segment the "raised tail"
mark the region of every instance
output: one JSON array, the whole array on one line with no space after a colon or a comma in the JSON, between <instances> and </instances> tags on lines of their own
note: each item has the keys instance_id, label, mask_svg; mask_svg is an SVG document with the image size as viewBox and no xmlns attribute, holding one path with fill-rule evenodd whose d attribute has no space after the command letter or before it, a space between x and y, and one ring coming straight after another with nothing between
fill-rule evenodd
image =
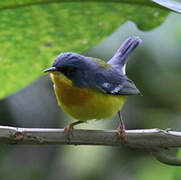
<instances>
[{"instance_id":1,"label":"raised tail","mask_svg":"<svg viewBox=\"0 0 181 180\"><path fill-rule=\"evenodd\" d=\"M128 63L128 59L130 55L133 51L142 41L139 37L131 37L129 38L123 42L123 43L112 58L108 61L108 64L112 65L112 66L120 69L125 76L125 72L127 61Z\"/></svg>"}]
</instances>

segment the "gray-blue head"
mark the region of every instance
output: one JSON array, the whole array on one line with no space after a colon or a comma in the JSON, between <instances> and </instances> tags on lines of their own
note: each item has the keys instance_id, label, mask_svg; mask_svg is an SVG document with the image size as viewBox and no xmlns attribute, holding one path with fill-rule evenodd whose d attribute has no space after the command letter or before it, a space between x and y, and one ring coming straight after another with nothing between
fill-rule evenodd
<instances>
[{"instance_id":1,"label":"gray-blue head","mask_svg":"<svg viewBox=\"0 0 181 180\"><path fill-rule=\"evenodd\" d=\"M91 64L92 66L92 60L88 57L86 57L82 55L75 53L71 52L67 52L65 53L61 53L56 59L53 65L53 67L55 67L60 70L65 68L70 69L77 69L75 68L84 69L90 67Z\"/></svg>"},{"instance_id":2,"label":"gray-blue head","mask_svg":"<svg viewBox=\"0 0 181 180\"><path fill-rule=\"evenodd\" d=\"M76 53L71 52L67 52L65 53L61 53L56 59L52 67L45 70L44 72L50 72L50 73L54 71L59 72L64 75L69 79L71 80L79 86L82 86L78 84L86 83L87 81L87 79L91 79L91 73L95 71L98 67L98 64L92 60L92 58L81 55Z\"/></svg>"}]
</instances>

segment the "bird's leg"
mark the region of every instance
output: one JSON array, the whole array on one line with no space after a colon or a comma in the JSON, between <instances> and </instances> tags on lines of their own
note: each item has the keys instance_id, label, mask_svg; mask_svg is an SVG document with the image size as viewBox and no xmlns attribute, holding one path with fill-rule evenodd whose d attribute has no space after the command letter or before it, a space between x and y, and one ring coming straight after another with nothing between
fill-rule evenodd
<instances>
[{"instance_id":1,"label":"bird's leg","mask_svg":"<svg viewBox=\"0 0 181 180\"><path fill-rule=\"evenodd\" d=\"M118 110L118 114L120 122L120 126L118 128L118 133L120 137L121 135L122 142L125 143L126 139L126 135L124 121L123 123L121 112L119 111Z\"/></svg>"},{"instance_id":2,"label":"bird's leg","mask_svg":"<svg viewBox=\"0 0 181 180\"><path fill-rule=\"evenodd\" d=\"M73 128L76 124L77 125L79 124L84 122L81 121L78 121L74 122L65 127L64 130L67 134L68 141L70 142L70 137L72 130L73 132Z\"/></svg>"},{"instance_id":3,"label":"bird's leg","mask_svg":"<svg viewBox=\"0 0 181 180\"><path fill-rule=\"evenodd\" d=\"M72 131L74 126L84 122L80 121L77 121L75 122L74 122L70 124L64 128L64 131L68 132L68 133Z\"/></svg>"}]
</instances>

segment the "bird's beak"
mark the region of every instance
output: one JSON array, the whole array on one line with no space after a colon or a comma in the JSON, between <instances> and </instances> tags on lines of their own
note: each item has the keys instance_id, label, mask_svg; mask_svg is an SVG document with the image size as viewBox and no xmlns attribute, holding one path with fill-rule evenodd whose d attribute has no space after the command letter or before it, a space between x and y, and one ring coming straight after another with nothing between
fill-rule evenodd
<instances>
[{"instance_id":1,"label":"bird's beak","mask_svg":"<svg viewBox=\"0 0 181 180\"><path fill-rule=\"evenodd\" d=\"M46 73L51 73L57 71L56 67L51 67L49 68L44 70L43 72Z\"/></svg>"}]
</instances>

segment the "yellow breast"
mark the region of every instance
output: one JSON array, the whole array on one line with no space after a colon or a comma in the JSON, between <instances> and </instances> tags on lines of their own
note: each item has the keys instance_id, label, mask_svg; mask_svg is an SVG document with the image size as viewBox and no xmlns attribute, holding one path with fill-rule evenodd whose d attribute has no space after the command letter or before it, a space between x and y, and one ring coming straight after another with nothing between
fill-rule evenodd
<instances>
[{"instance_id":1,"label":"yellow breast","mask_svg":"<svg viewBox=\"0 0 181 180\"><path fill-rule=\"evenodd\" d=\"M62 109L74 118L78 120L85 121L93 119L102 119L107 118L113 115L119 111L123 105L125 100L125 96L118 96L114 95L106 94L93 90L89 88L80 88L73 86L71 80L67 79L64 75L62 75L59 73L51 74L52 81L54 82L55 86L55 91L58 102L58 103L62 108Z\"/></svg>"}]
</instances>

